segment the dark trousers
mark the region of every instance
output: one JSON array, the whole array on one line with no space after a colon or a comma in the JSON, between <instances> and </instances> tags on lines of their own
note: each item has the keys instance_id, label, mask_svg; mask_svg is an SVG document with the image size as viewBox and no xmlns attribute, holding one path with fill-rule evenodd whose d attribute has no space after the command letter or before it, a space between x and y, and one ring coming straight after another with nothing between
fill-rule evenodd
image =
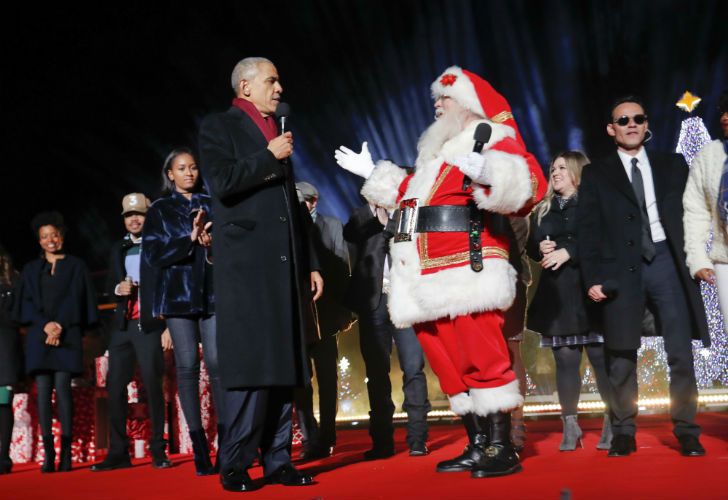
<instances>
[{"instance_id":1,"label":"dark trousers","mask_svg":"<svg viewBox=\"0 0 728 500\"><path fill-rule=\"evenodd\" d=\"M292 388L284 387L270 387L255 389L233 389L224 391L224 404L221 413L226 430L219 454L223 474L229 470L248 470L260 450L265 476L269 475L283 465L291 463L290 450L292 435Z\"/></svg>"},{"instance_id":2,"label":"dark trousers","mask_svg":"<svg viewBox=\"0 0 728 500\"><path fill-rule=\"evenodd\" d=\"M335 335L326 336L309 349L309 354L314 364L319 394L319 424L313 414L313 388L311 384L295 390L295 400L296 412L303 437L303 447L333 447L336 443L336 416L338 408L338 356L337 339Z\"/></svg>"},{"instance_id":3,"label":"dark trousers","mask_svg":"<svg viewBox=\"0 0 728 500\"><path fill-rule=\"evenodd\" d=\"M159 331L146 333L139 330L139 320L130 320L126 330L117 330L112 333L109 348L109 369L107 378L110 430L110 442L109 455L118 456L127 456L129 447L127 432L127 412L128 408L127 385L133 378L138 360L147 399L152 431L150 447L153 454L164 450L166 444L164 438L165 411L162 384L164 369L164 363Z\"/></svg>"},{"instance_id":4,"label":"dark trousers","mask_svg":"<svg viewBox=\"0 0 728 500\"><path fill-rule=\"evenodd\" d=\"M403 410L408 414L407 433L407 442L410 446L416 442L425 442L428 436L427 415L431 408L428 396L426 379L423 371L424 365L424 357L422 349L412 328L398 329L391 322L387 308L387 294L382 294L380 302L376 310L359 316L360 346L366 370L368 395L370 404L370 412L369 433L375 447L390 447L393 443L393 421L394 405L391 398L390 363L393 341L397 347L400 366L403 372L403 389L404 395Z\"/></svg>"},{"instance_id":5,"label":"dark trousers","mask_svg":"<svg viewBox=\"0 0 728 500\"><path fill-rule=\"evenodd\" d=\"M670 411L676 436L689 434L699 437L700 429L694 422L697 406L698 395L694 369L691 336L690 313L678 274L667 243L663 242L656 244L657 253L651 263L642 262L643 289L646 305L655 316L658 328L663 338L667 356L670 378ZM608 370L613 399L611 408L612 422L615 435L622 434L634 436L636 431L635 418L638 413L637 350L619 351L607 349Z\"/></svg>"}]
</instances>

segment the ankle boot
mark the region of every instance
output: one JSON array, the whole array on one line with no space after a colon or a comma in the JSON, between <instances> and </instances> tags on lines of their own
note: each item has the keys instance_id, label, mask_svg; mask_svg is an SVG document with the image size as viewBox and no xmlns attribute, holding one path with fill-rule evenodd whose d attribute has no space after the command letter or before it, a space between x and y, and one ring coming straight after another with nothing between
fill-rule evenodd
<instances>
[{"instance_id":1,"label":"ankle boot","mask_svg":"<svg viewBox=\"0 0 728 500\"><path fill-rule=\"evenodd\" d=\"M605 413L603 423L601 436L596 448L602 450L608 450L610 449L613 436L610 418L608 413Z\"/></svg>"},{"instance_id":2,"label":"ankle boot","mask_svg":"<svg viewBox=\"0 0 728 500\"><path fill-rule=\"evenodd\" d=\"M466 446L462 454L452 459L443 461L437 464L436 469L437 472L459 472L470 471L475 464L480 462L484 457L484 450L488 443L487 427L481 426L480 417L471 412L461 417L464 426L468 435L469 442Z\"/></svg>"},{"instance_id":3,"label":"ankle boot","mask_svg":"<svg viewBox=\"0 0 728 500\"><path fill-rule=\"evenodd\" d=\"M224 436L225 427L222 425L217 425L217 447L215 461L213 469L216 474L220 472L220 450L223 442Z\"/></svg>"},{"instance_id":4,"label":"ankle boot","mask_svg":"<svg viewBox=\"0 0 728 500\"><path fill-rule=\"evenodd\" d=\"M484 458L477 464L472 467L471 478L483 478L507 475L520 471L522 468L519 461L519 457L510 440L511 425L510 418L510 414L502 411L490 415L485 419L488 426L489 444L484 451Z\"/></svg>"},{"instance_id":5,"label":"ankle boot","mask_svg":"<svg viewBox=\"0 0 728 500\"><path fill-rule=\"evenodd\" d=\"M57 471L62 472L66 472L70 471L72 467L71 465L72 461L71 436L61 436L61 447L59 463Z\"/></svg>"},{"instance_id":6,"label":"ankle boot","mask_svg":"<svg viewBox=\"0 0 728 500\"><path fill-rule=\"evenodd\" d=\"M54 439L52 435L48 436L44 436L42 437L44 452L44 460L41 469L41 473L50 473L55 472L55 457L56 457L54 445Z\"/></svg>"},{"instance_id":7,"label":"ankle boot","mask_svg":"<svg viewBox=\"0 0 728 500\"><path fill-rule=\"evenodd\" d=\"M582 431L577 422L577 415L568 415L561 418L563 423L563 435L561 443L559 447L560 451L574 451L578 442L583 449L582 436Z\"/></svg>"},{"instance_id":8,"label":"ankle boot","mask_svg":"<svg viewBox=\"0 0 728 500\"><path fill-rule=\"evenodd\" d=\"M191 431L190 433L193 449L195 469L196 469L196 475L201 476L214 474L214 469L210 460L208 442L204 430L200 429L201 430Z\"/></svg>"}]
</instances>

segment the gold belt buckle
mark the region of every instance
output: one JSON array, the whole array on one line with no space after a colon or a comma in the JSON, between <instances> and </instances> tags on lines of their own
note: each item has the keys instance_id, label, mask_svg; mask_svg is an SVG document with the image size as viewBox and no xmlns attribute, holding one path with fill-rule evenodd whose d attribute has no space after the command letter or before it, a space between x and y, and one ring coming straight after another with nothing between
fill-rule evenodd
<instances>
[{"instance_id":1,"label":"gold belt buckle","mask_svg":"<svg viewBox=\"0 0 728 500\"><path fill-rule=\"evenodd\" d=\"M399 217L397 221L396 232L394 236L394 241L395 243L407 241L411 241L416 228L417 216L419 204L419 200L415 198L413 199L401 200L399 207Z\"/></svg>"}]
</instances>

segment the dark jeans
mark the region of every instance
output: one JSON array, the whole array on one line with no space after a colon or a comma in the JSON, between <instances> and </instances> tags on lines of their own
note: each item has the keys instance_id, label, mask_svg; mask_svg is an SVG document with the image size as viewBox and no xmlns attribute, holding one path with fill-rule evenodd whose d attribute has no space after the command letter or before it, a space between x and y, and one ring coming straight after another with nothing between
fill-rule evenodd
<instances>
[{"instance_id":1,"label":"dark jeans","mask_svg":"<svg viewBox=\"0 0 728 500\"><path fill-rule=\"evenodd\" d=\"M313 414L313 388L310 384L303 388L295 389L295 400L296 412L303 436L303 447L321 447L328 448L336 445L336 437L335 422L338 406L338 352L336 336L326 336L309 349L309 354L313 361L318 385L320 422L317 424Z\"/></svg>"},{"instance_id":2,"label":"dark jeans","mask_svg":"<svg viewBox=\"0 0 728 500\"><path fill-rule=\"evenodd\" d=\"M130 320L126 330L113 331L108 349L109 353L109 368L107 380L107 388L109 407L110 433L110 442L109 455L118 456L127 456L129 446L127 434L127 416L128 406L127 385L133 378L138 360L146 396L152 428L150 447L153 454L161 453L166 445L164 438L165 410L162 383L164 371L164 362L159 331L146 333L139 330L139 320Z\"/></svg>"},{"instance_id":3,"label":"dark jeans","mask_svg":"<svg viewBox=\"0 0 728 500\"><path fill-rule=\"evenodd\" d=\"M290 450L292 435L292 389L285 387L273 387L256 389L232 389L224 391L223 420L226 429L219 455L222 473L232 469L247 470L260 451L265 475L269 475L281 466L290 463Z\"/></svg>"},{"instance_id":4,"label":"dark jeans","mask_svg":"<svg viewBox=\"0 0 728 500\"><path fill-rule=\"evenodd\" d=\"M73 420L73 405L71 385L71 373L67 372L54 371L52 372L43 372L35 374L38 396L38 406L39 420L41 431L43 436L52 436L52 395L54 387L56 392L56 400L59 420L61 425L61 431L63 436L72 436Z\"/></svg>"},{"instance_id":5,"label":"dark jeans","mask_svg":"<svg viewBox=\"0 0 728 500\"><path fill-rule=\"evenodd\" d=\"M366 370L368 395L370 404L370 412L369 433L375 447L390 447L393 443L393 421L394 405L391 398L390 361L393 340L397 347L400 366L403 372L403 389L404 395L403 410L408 414L407 433L407 443L411 446L416 442L425 442L428 436L427 415L431 408L428 398L427 383L423 370L424 366L424 354L412 328L397 329L391 322L387 308L387 294L382 294L380 302L376 310L359 316L360 346Z\"/></svg>"},{"instance_id":6,"label":"dark jeans","mask_svg":"<svg viewBox=\"0 0 728 500\"><path fill-rule=\"evenodd\" d=\"M690 435L699 436L700 428L694 422L697 406L698 395L695 377L691 337L690 312L667 242L656 243L657 252L651 263L642 262L643 291L647 306L654 315L663 339L668 362L670 381L670 410L675 435ZM637 350L619 351L607 349L608 372L613 391L613 398L611 411L614 434L634 435L636 431L635 418L638 411L637 354Z\"/></svg>"},{"instance_id":7,"label":"dark jeans","mask_svg":"<svg viewBox=\"0 0 728 500\"><path fill-rule=\"evenodd\" d=\"M198 344L202 343L203 355L209 376L215 409L218 415L222 415L223 396L219 377L216 335L216 324L215 315L203 317L174 317L165 319L173 341L179 397L182 409L189 431L193 432L202 429L199 388L200 368L200 362Z\"/></svg>"}]
</instances>

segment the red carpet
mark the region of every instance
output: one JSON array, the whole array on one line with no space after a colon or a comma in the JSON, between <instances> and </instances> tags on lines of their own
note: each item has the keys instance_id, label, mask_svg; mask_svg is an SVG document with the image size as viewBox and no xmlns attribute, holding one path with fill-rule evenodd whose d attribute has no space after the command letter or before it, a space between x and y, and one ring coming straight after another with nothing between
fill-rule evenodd
<instances>
[{"instance_id":1,"label":"red carpet","mask_svg":"<svg viewBox=\"0 0 728 500\"><path fill-rule=\"evenodd\" d=\"M0 498L5 500L46 499L172 499L177 500L240 497L254 499L428 499L559 500L562 490L569 489L571 500L728 499L728 413L700 413L697 420L703 427L702 442L708 453L706 457L688 458L679 455L669 420L664 416L640 416L637 440L638 452L627 458L610 458L596 448L602 419L592 418L579 420L585 432L584 448L573 452L559 452L560 421L553 419L528 422L529 440L523 455L524 472L503 478L472 480L468 474L438 474L433 471L437 461L459 454L466 441L459 425L432 425L429 445L432 453L426 457L412 458L407 455L404 443L404 429L397 429L398 454L390 459L372 462L361 462L361 455L369 446L366 430L343 430L338 433L339 444L333 457L301 466L316 477L318 485L299 488L268 486L253 493L235 494L221 491L217 477L195 477L190 456L174 456L175 468L159 471L151 469L148 460L137 461L135 468L104 473L91 473L86 465L79 465L70 473L40 474L38 465L18 465L12 474L0 477ZM250 474L255 478L261 476L261 468L254 468Z\"/></svg>"}]
</instances>

